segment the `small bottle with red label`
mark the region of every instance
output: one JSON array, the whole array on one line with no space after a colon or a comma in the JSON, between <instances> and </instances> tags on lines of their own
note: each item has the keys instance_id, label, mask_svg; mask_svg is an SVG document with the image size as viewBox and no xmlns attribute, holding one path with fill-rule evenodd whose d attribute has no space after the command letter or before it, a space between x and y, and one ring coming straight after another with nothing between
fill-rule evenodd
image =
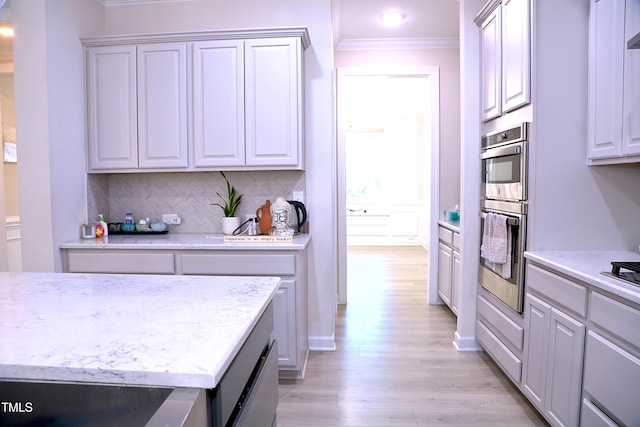
<instances>
[{"instance_id":1,"label":"small bottle with red label","mask_svg":"<svg viewBox=\"0 0 640 427\"><path fill-rule=\"evenodd\" d=\"M108 226L104 219L104 215L99 213L98 217L98 221L96 223L96 237L100 237L107 236L108 234Z\"/></svg>"}]
</instances>

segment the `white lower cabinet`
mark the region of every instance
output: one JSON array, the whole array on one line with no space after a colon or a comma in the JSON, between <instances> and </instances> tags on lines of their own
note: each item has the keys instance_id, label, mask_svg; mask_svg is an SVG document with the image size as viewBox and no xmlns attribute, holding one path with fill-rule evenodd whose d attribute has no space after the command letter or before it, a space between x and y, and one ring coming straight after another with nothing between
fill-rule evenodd
<instances>
[{"instance_id":1,"label":"white lower cabinet","mask_svg":"<svg viewBox=\"0 0 640 427\"><path fill-rule=\"evenodd\" d=\"M303 378L308 357L308 317L307 250L286 251L234 250L144 250L82 249L64 249L63 254L64 271L71 273L117 273L239 276L275 276L281 278L281 283L274 297L274 321L273 338L278 341L278 360L280 377L291 378Z\"/></svg>"},{"instance_id":2,"label":"white lower cabinet","mask_svg":"<svg viewBox=\"0 0 640 427\"><path fill-rule=\"evenodd\" d=\"M624 297L606 294L597 286L574 279L528 260L526 268L526 291L523 316L502 308L489 293L481 289L477 302L476 339L492 358L552 426L589 427L640 426L640 334L637 329L640 324L640 304Z\"/></svg>"},{"instance_id":3,"label":"white lower cabinet","mask_svg":"<svg viewBox=\"0 0 640 427\"><path fill-rule=\"evenodd\" d=\"M592 327L588 333L586 340L584 374L584 388L581 425L586 427L597 426L640 426L640 344L640 334L637 329L640 324L640 310L602 294L593 291L591 298L590 318Z\"/></svg>"},{"instance_id":4,"label":"white lower cabinet","mask_svg":"<svg viewBox=\"0 0 640 427\"><path fill-rule=\"evenodd\" d=\"M439 230L438 265L438 294L444 303L457 315L458 309L460 266L459 243L460 234L440 225Z\"/></svg>"},{"instance_id":5,"label":"white lower cabinet","mask_svg":"<svg viewBox=\"0 0 640 427\"><path fill-rule=\"evenodd\" d=\"M553 425L564 426L578 426L581 390L581 379L585 329L585 325L533 295L528 294L525 304L525 329L527 333L525 344L523 381L522 385L523 391L529 399L546 417Z\"/></svg>"}]
</instances>

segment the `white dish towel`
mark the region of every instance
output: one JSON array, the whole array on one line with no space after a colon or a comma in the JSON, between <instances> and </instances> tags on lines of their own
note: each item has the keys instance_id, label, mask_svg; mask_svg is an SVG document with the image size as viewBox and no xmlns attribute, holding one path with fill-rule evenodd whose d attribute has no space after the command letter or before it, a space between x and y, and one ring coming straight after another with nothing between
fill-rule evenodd
<instances>
[{"instance_id":1,"label":"white dish towel","mask_svg":"<svg viewBox=\"0 0 640 427\"><path fill-rule=\"evenodd\" d=\"M498 264L505 264L509 257L509 246L507 217L503 215L494 213L487 213L484 224L481 248L481 255L487 262Z\"/></svg>"}]
</instances>

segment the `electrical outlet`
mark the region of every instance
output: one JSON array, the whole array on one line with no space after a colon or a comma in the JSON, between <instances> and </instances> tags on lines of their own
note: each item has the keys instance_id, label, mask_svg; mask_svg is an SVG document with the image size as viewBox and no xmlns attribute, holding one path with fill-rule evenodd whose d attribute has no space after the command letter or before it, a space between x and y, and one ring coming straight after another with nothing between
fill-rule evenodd
<instances>
[{"instance_id":1,"label":"electrical outlet","mask_svg":"<svg viewBox=\"0 0 640 427\"><path fill-rule=\"evenodd\" d=\"M176 214L163 214L162 216L163 222L173 225L177 225L181 224L181 217L180 217Z\"/></svg>"}]
</instances>

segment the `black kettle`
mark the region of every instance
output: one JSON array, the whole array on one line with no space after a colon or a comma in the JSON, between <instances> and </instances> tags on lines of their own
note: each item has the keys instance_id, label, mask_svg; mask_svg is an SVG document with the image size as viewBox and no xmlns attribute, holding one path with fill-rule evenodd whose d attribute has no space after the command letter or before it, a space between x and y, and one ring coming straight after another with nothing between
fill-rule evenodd
<instances>
[{"instance_id":1,"label":"black kettle","mask_svg":"<svg viewBox=\"0 0 640 427\"><path fill-rule=\"evenodd\" d=\"M306 223L307 217L307 212L304 204L298 201L288 200L287 202L292 206L292 212L290 220L290 227L294 229L295 234L300 234L302 226Z\"/></svg>"}]
</instances>

